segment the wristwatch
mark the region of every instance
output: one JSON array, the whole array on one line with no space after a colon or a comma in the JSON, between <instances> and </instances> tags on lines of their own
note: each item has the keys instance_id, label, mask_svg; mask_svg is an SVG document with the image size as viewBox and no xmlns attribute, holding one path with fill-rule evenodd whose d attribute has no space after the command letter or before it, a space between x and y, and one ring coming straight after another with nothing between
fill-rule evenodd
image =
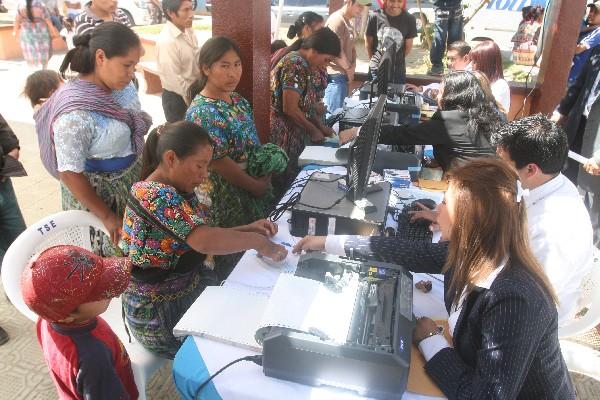
<instances>
[{"instance_id":1,"label":"wristwatch","mask_svg":"<svg viewBox=\"0 0 600 400\"><path fill-rule=\"evenodd\" d=\"M429 331L426 336L422 338L419 342L420 343L424 340L436 335L440 335L442 334L439 329L434 329L436 330Z\"/></svg>"}]
</instances>

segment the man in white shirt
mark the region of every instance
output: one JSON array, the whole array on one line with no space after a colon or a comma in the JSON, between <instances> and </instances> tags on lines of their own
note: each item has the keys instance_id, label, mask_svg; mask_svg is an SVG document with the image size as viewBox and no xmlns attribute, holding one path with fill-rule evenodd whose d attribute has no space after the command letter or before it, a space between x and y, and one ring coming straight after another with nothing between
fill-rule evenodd
<instances>
[{"instance_id":1,"label":"man in white shirt","mask_svg":"<svg viewBox=\"0 0 600 400\"><path fill-rule=\"evenodd\" d=\"M469 55L471 48L469 44L463 41L456 41L448 45L446 58L449 71L471 71L472 69L470 57ZM410 84L405 85L407 89L423 93L432 99L436 100L439 92L440 84L435 82L425 86L418 86Z\"/></svg>"},{"instance_id":2,"label":"man in white shirt","mask_svg":"<svg viewBox=\"0 0 600 400\"><path fill-rule=\"evenodd\" d=\"M593 233L589 215L575 185L560 172L567 156L568 146L566 133L554 123L539 114L509 123L492 136L493 144L497 146L497 154L516 169L524 188L529 189L531 193L525 198L529 223L528 230L532 250L542 265L558 296L559 326L573 317L579 295L582 278L590 272L592 267Z\"/></svg>"},{"instance_id":3,"label":"man in white shirt","mask_svg":"<svg viewBox=\"0 0 600 400\"><path fill-rule=\"evenodd\" d=\"M187 108L191 100L188 96L188 91L193 82L199 77L198 56L199 50L197 40L192 28L194 13L192 2L188 0L163 0L163 10L167 21L160 34L157 43L157 63L159 75L163 89L162 94L162 104L167 122L176 122L184 119Z\"/></svg>"},{"instance_id":4,"label":"man in white shirt","mask_svg":"<svg viewBox=\"0 0 600 400\"><path fill-rule=\"evenodd\" d=\"M580 284L592 267L593 237L590 218L575 186L560 173L568 151L567 138L564 131L544 116L534 115L506 124L491 137L498 150L498 155L516 169L523 187L531 192L524 197L527 207L529 240L534 255L538 258L555 290L559 301L558 307L559 327L573 318L580 293ZM324 250L329 253L341 255L359 255L366 258L374 258L403 265L410 269L416 258L427 258L441 270L445 259L446 244L426 244L422 242L405 242L392 237L363 237L330 235L326 237L306 237L295 246L294 251L307 250ZM436 215L431 215L427 218L435 221Z\"/></svg>"}]
</instances>

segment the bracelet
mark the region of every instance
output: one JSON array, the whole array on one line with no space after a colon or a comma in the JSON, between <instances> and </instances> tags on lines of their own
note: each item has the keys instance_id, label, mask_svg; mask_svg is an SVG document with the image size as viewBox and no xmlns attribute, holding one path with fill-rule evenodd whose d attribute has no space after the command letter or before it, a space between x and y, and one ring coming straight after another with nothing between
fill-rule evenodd
<instances>
[{"instance_id":1,"label":"bracelet","mask_svg":"<svg viewBox=\"0 0 600 400\"><path fill-rule=\"evenodd\" d=\"M428 334L417 343L419 344L424 341L424 340L437 335L441 335L441 332L437 329L436 329L426 333Z\"/></svg>"}]
</instances>

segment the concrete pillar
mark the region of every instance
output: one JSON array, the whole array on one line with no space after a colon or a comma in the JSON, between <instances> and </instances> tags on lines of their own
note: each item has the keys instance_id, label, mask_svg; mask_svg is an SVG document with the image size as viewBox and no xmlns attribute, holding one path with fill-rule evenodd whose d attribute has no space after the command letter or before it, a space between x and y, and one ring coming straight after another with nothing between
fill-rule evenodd
<instances>
[{"instance_id":1,"label":"concrete pillar","mask_svg":"<svg viewBox=\"0 0 600 400\"><path fill-rule=\"evenodd\" d=\"M581 22L585 8L586 0L553 0L551 9L546 10L546 28L540 70L537 83L537 92L532 101L531 108L531 114L537 113L550 114L558 104L565 94L567 79L574 53Z\"/></svg>"},{"instance_id":2,"label":"concrete pillar","mask_svg":"<svg viewBox=\"0 0 600 400\"><path fill-rule=\"evenodd\" d=\"M241 49L242 54L243 74L237 91L247 99L253 106L256 125L262 143L266 143L269 135L270 87L269 83L270 61L270 0L220 0L212 2L212 28L213 36L222 35L228 36L237 42Z\"/></svg>"}]
</instances>

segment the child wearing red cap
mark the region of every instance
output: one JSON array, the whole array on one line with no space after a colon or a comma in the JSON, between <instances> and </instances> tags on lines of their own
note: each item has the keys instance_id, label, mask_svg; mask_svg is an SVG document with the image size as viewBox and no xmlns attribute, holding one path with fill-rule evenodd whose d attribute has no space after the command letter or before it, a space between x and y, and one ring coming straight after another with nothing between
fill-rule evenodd
<instances>
[{"instance_id":1,"label":"child wearing red cap","mask_svg":"<svg viewBox=\"0 0 600 400\"><path fill-rule=\"evenodd\" d=\"M25 268L22 278L22 295L27 306L39 316L37 324L37 336L43 350L45 359L61 399L137 399L138 395L128 355L121 342L105 321L97 316L107 309L111 299L118 296L126 289L130 279L130 262L128 258L103 258L76 246L60 245L45 250Z\"/></svg>"}]
</instances>

